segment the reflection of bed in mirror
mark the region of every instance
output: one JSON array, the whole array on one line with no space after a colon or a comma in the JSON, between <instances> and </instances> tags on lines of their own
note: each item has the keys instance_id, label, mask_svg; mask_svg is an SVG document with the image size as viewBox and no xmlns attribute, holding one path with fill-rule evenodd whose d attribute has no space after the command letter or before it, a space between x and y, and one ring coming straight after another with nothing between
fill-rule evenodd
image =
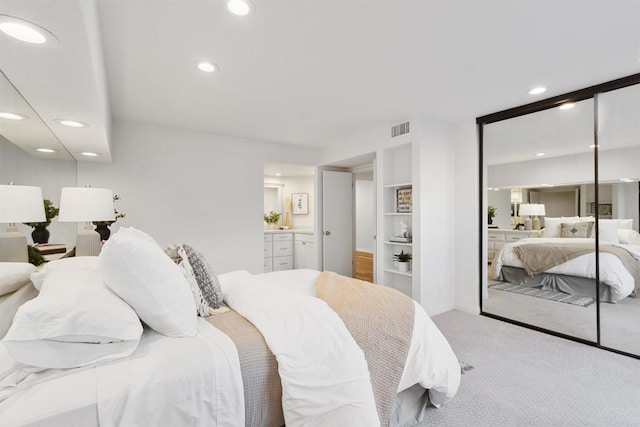
<instances>
[{"instance_id":1,"label":"reflection of bed in mirror","mask_svg":"<svg viewBox=\"0 0 640 427\"><path fill-rule=\"evenodd\" d=\"M547 237L526 239L505 244L493 261L490 274L492 279L521 287L553 292L561 292L569 295L596 298L596 285L595 240L591 237L574 238L558 237L551 231L545 230ZM618 228L619 224L632 225L618 220L606 221L600 220L600 260L599 264L600 288L600 300L604 302L617 303L627 297L640 295L640 235L630 228ZM580 224L585 224L585 230L593 222L563 222L567 229L578 230ZM494 287L499 290L510 290L505 285L493 283Z\"/></svg>"}]
</instances>

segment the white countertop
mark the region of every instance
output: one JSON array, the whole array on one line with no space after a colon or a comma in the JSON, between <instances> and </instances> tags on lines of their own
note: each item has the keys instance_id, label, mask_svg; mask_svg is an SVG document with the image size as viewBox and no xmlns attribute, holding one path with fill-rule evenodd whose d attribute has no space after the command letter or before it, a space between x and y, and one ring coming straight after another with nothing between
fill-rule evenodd
<instances>
[{"instance_id":1,"label":"white countertop","mask_svg":"<svg viewBox=\"0 0 640 427\"><path fill-rule=\"evenodd\" d=\"M313 230L309 229L288 229L286 230L264 230L265 235L266 234L271 234L290 233L305 234L309 235L313 235L315 234Z\"/></svg>"}]
</instances>

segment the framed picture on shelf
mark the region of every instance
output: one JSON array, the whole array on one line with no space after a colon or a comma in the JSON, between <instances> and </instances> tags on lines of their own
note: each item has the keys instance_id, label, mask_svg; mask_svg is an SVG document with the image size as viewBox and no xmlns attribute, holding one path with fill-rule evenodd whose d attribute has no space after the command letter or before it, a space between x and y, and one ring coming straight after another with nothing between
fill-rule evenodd
<instances>
[{"instance_id":1,"label":"framed picture on shelf","mask_svg":"<svg viewBox=\"0 0 640 427\"><path fill-rule=\"evenodd\" d=\"M292 215L306 215L309 213L308 209L308 193L291 193L292 207Z\"/></svg>"},{"instance_id":2,"label":"framed picture on shelf","mask_svg":"<svg viewBox=\"0 0 640 427\"><path fill-rule=\"evenodd\" d=\"M412 187L403 187L396 189L396 213L412 213Z\"/></svg>"}]
</instances>

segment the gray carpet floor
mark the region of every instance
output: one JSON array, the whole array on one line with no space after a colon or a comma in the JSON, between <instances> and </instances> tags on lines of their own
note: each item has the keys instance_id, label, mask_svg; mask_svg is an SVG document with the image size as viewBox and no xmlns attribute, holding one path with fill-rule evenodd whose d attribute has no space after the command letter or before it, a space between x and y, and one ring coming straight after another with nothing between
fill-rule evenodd
<instances>
[{"instance_id":1,"label":"gray carpet floor","mask_svg":"<svg viewBox=\"0 0 640 427\"><path fill-rule=\"evenodd\" d=\"M432 318L447 338L459 360L474 368L464 371L460 388L455 398L439 409L428 408L423 426L640 426L640 360L634 359L481 316L476 316L452 310Z\"/></svg>"}]
</instances>

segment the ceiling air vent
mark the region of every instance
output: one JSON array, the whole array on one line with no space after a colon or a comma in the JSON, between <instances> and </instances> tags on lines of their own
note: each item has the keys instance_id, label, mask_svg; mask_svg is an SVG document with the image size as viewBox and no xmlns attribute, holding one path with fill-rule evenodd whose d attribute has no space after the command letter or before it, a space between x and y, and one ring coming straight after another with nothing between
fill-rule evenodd
<instances>
[{"instance_id":1,"label":"ceiling air vent","mask_svg":"<svg viewBox=\"0 0 640 427\"><path fill-rule=\"evenodd\" d=\"M410 122L408 121L403 123L396 125L391 128L391 138L396 137L410 132Z\"/></svg>"}]
</instances>

